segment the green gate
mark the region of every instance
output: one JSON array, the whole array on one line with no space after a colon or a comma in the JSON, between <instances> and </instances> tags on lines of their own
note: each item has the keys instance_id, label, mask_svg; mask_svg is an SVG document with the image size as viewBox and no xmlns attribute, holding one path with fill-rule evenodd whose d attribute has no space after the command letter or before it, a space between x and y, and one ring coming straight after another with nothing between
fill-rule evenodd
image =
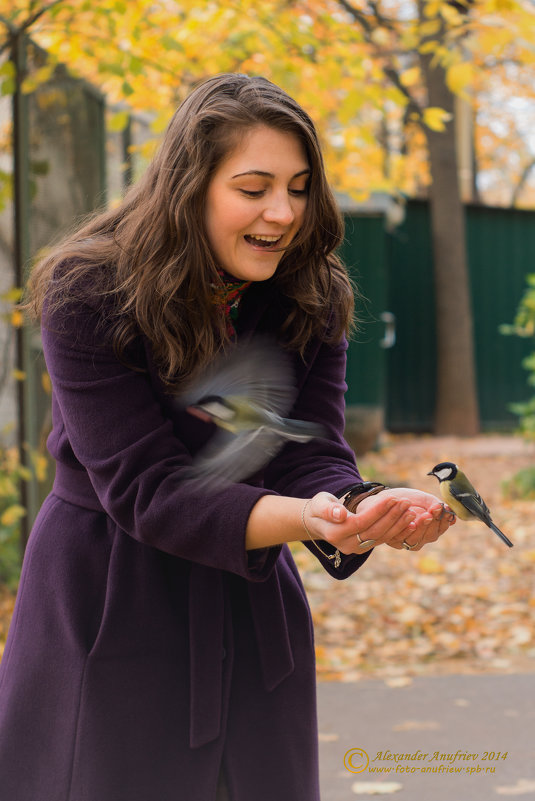
<instances>
[{"instance_id":1,"label":"green gate","mask_svg":"<svg viewBox=\"0 0 535 801\"><path fill-rule=\"evenodd\" d=\"M348 404L352 406L374 402L383 405L385 425L388 430L421 432L432 431L436 380L436 341L433 268L428 203L412 201L407 204L405 220L395 231L387 234L382 217L353 214L346 215L346 242L341 254L349 265L357 265L360 275L355 278L370 301L362 331L351 344L348 359ZM514 429L517 419L508 409L510 402L526 400L532 393L526 381L527 376L521 365L523 358L534 349L534 341L502 336L499 325L512 322L525 286L526 273L535 272L535 212L468 205L466 211L468 256L473 303L477 379L482 427L487 430ZM394 346L385 352L379 348L380 315L386 308L396 319L396 338Z\"/></svg>"}]
</instances>

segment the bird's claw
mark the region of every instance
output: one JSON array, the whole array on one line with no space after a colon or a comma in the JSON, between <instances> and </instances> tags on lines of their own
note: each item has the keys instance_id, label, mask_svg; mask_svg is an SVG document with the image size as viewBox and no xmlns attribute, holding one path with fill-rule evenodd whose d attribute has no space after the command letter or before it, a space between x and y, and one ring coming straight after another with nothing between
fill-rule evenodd
<instances>
[{"instance_id":1,"label":"bird's claw","mask_svg":"<svg viewBox=\"0 0 535 801\"><path fill-rule=\"evenodd\" d=\"M442 511L438 519L440 522L446 515L448 523L452 524L455 520L456 516L454 512L450 508L445 505L447 504L441 503Z\"/></svg>"}]
</instances>

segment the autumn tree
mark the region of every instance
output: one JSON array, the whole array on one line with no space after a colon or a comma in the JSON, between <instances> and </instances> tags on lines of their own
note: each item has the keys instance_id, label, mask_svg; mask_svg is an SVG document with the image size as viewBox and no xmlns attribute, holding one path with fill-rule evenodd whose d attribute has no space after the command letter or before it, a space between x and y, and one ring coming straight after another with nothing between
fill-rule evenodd
<instances>
[{"instance_id":1,"label":"autumn tree","mask_svg":"<svg viewBox=\"0 0 535 801\"><path fill-rule=\"evenodd\" d=\"M465 219L459 183L459 169L456 142L454 96L447 83L447 72L445 67L426 46L430 37L423 36L420 48L420 64L430 106L440 108L449 115L442 132L426 127L426 133L431 175L429 191L434 269L437 346L437 376L435 418L434 424L436 434L475 435L479 429L479 418L472 315L465 228ZM439 27L433 35L443 48L447 43L446 22L443 16L431 18ZM425 25L426 4L419 0L419 20L421 25Z\"/></svg>"},{"instance_id":2,"label":"autumn tree","mask_svg":"<svg viewBox=\"0 0 535 801\"><path fill-rule=\"evenodd\" d=\"M437 433L475 434L479 427L471 309L465 240L464 215L459 187L455 134L454 96L447 82L447 65L443 53L456 42L448 33L462 26L462 14L446 2L419 0L417 8L405 3L397 7L373 1L358 5L350 0L334 0L331 9L338 7L368 47L377 69L381 70L383 83L397 90L402 116L398 123L403 139L411 127L419 126L426 137L431 177L429 190L436 292L437 346L437 375L435 429ZM305 6L312 11L315 7L313 0L309 0ZM323 3L319 3L316 13L323 14Z\"/></svg>"},{"instance_id":3,"label":"autumn tree","mask_svg":"<svg viewBox=\"0 0 535 801\"><path fill-rule=\"evenodd\" d=\"M410 171L418 161L413 154L420 154L423 135L429 168L428 193L430 204L436 303L437 371L435 433L475 434L480 429L472 325L472 310L465 239L465 220L460 186L459 135L457 128L467 118L456 113L460 107L473 117L483 87L491 80L494 88L512 85L513 75L517 78L516 89L527 101L534 96L532 74L529 88L521 86L520 66L533 66L534 8L527 2L507 0L474 3L470 0L418 0L414 2L334 0L329 3L304 0L298 6L303 16L308 15L330 32L333 39L342 41L349 61L351 49L360 54L358 92L367 77L363 67L367 59L373 66L372 86L383 88L370 105L381 113L374 129L382 151L383 181L394 192L410 187ZM525 157L511 199L516 201L535 165L535 154ZM363 102L355 104L353 119L346 108L338 118L345 120L347 136L363 119ZM349 163L357 145L346 137L343 163ZM475 177L468 184L468 200L480 198ZM317 38L316 56L326 55L324 43L330 40L324 34ZM511 167L517 154L508 141ZM527 135L520 139L526 151ZM474 152L471 166L477 161Z\"/></svg>"}]
</instances>

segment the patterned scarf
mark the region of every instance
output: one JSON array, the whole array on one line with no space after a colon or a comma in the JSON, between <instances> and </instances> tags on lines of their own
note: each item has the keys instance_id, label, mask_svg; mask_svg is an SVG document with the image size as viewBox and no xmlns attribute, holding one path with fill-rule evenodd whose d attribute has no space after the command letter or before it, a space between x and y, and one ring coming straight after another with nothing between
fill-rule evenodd
<instances>
[{"instance_id":1,"label":"patterned scarf","mask_svg":"<svg viewBox=\"0 0 535 801\"><path fill-rule=\"evenodd\" d=\"M217 270L223 282L222 284L211 284L214 291L213 303L219 307L224 313L227 325L227 331L230 338L234 340L236 336L235 323L238 315L238 311L241 300L246 289L251 285L252 281L241 281L230 275L223 270Z\"/></svg>"}]
</instances>

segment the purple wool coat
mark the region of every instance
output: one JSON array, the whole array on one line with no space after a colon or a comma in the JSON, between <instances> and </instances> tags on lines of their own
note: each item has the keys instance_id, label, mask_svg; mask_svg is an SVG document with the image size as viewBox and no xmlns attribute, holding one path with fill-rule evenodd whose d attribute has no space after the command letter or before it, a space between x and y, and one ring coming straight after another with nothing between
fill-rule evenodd
<instances>
[{"instance_id":1,"label":"purple wool coat","mask_svg":"<svg viewBox=\"0 0 535 801\"><path fill-rule=\"evenodd\" d=\"M155 369L147 342L140 336L128 353L129 367L118 360L98 325L103 313L83 303L43 323L43 346L53 388L53 429L47 444L56 462L56 481L35 522L25 557L17 603L0 671L0 797L13 801L214 801L219 772L224 769L232 801L319 801L313 629L305 592L287 546L246 552L244 544L248 514L259 498L267 493L309 498L321 489L337 493L360 480L352 452L343 439L346 342L334 347L311 341L304 364L298 355L294 360L299 393L292 415L326 424L329 436L303 445L288 444L256 479L210 493L186 490L180 473L212 432L209 425L176 410ZM251 286L242 299L237 337L277 330L285 301L270 282ZM369 555L343 557L338 570L305 542L333 576L346 579Z\"/></svg>"}]
</instances>

